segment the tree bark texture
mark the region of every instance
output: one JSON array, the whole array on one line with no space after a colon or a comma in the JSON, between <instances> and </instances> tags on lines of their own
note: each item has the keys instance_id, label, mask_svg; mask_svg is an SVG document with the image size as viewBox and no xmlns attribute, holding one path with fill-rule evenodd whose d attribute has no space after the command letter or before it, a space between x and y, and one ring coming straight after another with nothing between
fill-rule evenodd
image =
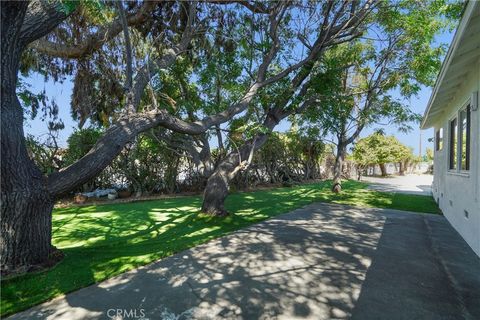
<instances>
[{"instance_id":1,"label":"tree bark texture","mask_svg":"<svg viewBox=\"0 0 480 320\"><path fill-rule=\"evenodd\" d=\"M222 162L217 169L209 178L207 181L207 186L205 187L202 206L201 211L206 214L218 216L225 216L229 214L225 209L224 203L228 195L229 189L229 183L231 180L229 176L229 170L233 170L235 166L234 164L227 164L226 162Z\"/></svg>"},{"instance_id":2,"label":"tree bark texture","mask_svg":"<svg viewBox=\"0 0 480 320\"><path fill-rule=\"evenodd\" d=\"M346 145L343 139L339 139L339 141L337 145L337 152L335 160L334 171L332 189L332 191L337 193L342 191L341 190L341 180L343 168L343 165L346 152Z\"/></svg>"},{"instance_id":3,"label":"tree bark texture","mask_svg":"<svg viewBox=\"0 0 480 320\"><path fill-rule=\"evenodd\" d=\"M404 174L405 176L405 165L403 161L400 161L399 164L399 175L403 176Z\"/></svg>"},{"instance_id":4,"label":"tree bark texture","mask_svg":"<svg viewBox=\"0 0 480 320\"><path fill-rule=\"evenodd\" d=\"M381 176L387 176L387 172L385 164L382 163L380 164L379 165L381 172Z\"/></svg>"},{"instance_id":5,"label":"tree bark texture","mask_svg":"<svg viewBox=\"0 0 480 320\"><path fill-rule=\"evenodd\" d=\"M252 139L238 149L228 154L219 164L207 181L206 187L204 191L203 201L201 211L210 215L224 216L229 214L225 209L225 201L228 195L229 187L230 182L240 170L242 166L249 157L254 152L262 147L266 142L268 138L268 133L259 134L253 139ZM269 111L263 124L270 132L281 120L289 115L280 108L274 108Z\"/></svg>"},{"instance_id":6,"label":"tree bark texture","mask_svg":"<svg viewBox=\"0 0 480 320\"><path fill-rule=\"evenodd\" d=\"M24 2L2 2L1 69L1 198L0 249L1 273L6 274L24 271L28 268L46 263L53 250L51 243L51 213L53 206L53 200L49 195L46 185L46 181L40 171L29 158L24 140L23 123L23 111L16 95L17 72L22 49L22 45L19 36L28 3Z\"/></svg>"},{"instance_id":7,"label":"tree bark texture","mask_svg":"<svg viewBox=\"0 0 480 320\"><path fill-rule=\"evenodd\" d=\"M244 145L237 150L229 153L219 164L207 181L207 184L204 191L203 201L201 211L209 215L224 216L228 215L224 205L229 192L229 186L231 181L239 170L240 166L244 165L249 156L252 151L252 147L256 149L260 148L267 140L266 135L262 135L261 139L256 139L254 144L250 142Z\"/></svg>"}]
</instances>

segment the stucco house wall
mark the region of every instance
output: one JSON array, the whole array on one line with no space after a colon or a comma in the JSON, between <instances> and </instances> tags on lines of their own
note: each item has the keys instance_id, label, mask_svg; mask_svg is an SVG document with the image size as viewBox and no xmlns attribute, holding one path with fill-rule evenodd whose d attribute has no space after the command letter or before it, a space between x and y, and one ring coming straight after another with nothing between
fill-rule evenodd
<instances>
[{"instance_id":1,"label":"stucco house wall","mask_svg":"<svg viewBox=\"0 0 480 320\"><path fill-rule=\"evenodd\" d=\"M480 108L479 104L480 96L480 1L466 1L462 17L444 61L438 76L425 112L421 127L423 129L434 128L435 145L434 162L434 179L432 187L433 196L447 219L471 247L476 254L480 256ZM468 154L460 144L461 138L461 127L460 110L464 110L470 104L470 137L469 168L465 168L467 164L461 162L461 154ZM456 164L454 170L450 165L450 147L454 145L451 140L450 124L453 119L457 119L457 133ZM442 141L436 133L443 129L443 147L439 150L437 142Z\"/></svg>"},{"instance_id":2,"label":"stucco house wall","mask_svg":"<svg viewBox=\"0 0 480 320\"><path fill-rule=\"evenodd\" d=\"M443 148L434 152L434 179L432 189L434 197L445 216L452 225L472 248L476 254L480 256L480 154L480 110L471 111L470 146L470 171L449 170L449 138L450 134L449 121L458 116L458 111L469 103L473 92L480 92L480 61L475 65L471 66L474 70L458 89L453 100L443 107L444 112L441 118L434 123L434 132L443 127Z\"/></svg>"}]
</instances>

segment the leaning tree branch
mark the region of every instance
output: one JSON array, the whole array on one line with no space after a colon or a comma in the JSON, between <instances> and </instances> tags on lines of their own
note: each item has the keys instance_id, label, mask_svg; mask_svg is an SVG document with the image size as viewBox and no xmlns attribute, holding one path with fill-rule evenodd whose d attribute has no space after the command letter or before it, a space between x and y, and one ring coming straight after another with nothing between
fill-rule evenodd
<instances>
[{"instance_id":1,"label":"leaning tree branch","mask_svg":"<svg viewBox=\"0 0 480 320\"><path fill-rule=\"evenodd\" d=\"M161 126L176 132L192 135L202 134L210 128L230 120L234 116L246 110L248 106L260 88L270 83L265 77L268 69L279 49L278 29L279 25L288 5L287 3L280 3L270 14L270 24L268 33L273 42L269 50L264 56L257 72L257 78L240 100L223 111L206 117L200 121L188 122L173 116L163 109L123 115L115 124L111 126L88 153L74 164L48 176L48 188L53 196L57 196L72 190L77 186L91 179L103 170L121 151L124 145L140 133L157 126ZM313 67L314 60L321 54L326 40L332 35L326 35L321 32L307 61L294 68L288 67L289 72L283 72L278 79L307 64L306 71L302 69L294 79L294 87L282 102L288 102L295 90L309 74ZM286 103L278 103L279 108L274 108L269 111L264 125L271 130L285 115L280 107L284 107ZM149 78L146 73L149 68L144 68L145 73L138 73L134 91L136 96L135 101L139 102ZM161 59L165 65L173 63L179 53L178 49L172 49ZM264 134L254 140L255 144L249 143L256 151L266 140L268 135ZM191 36L187 27L182 40L188 43ZM243 158L247 158L252 149L248 147Z\"/></svg>"},{"instance_id":2,"label":"leaning tree branch","mask_svg":"<svg viewBox=\"0 0 480 320\"><path fill-rule=\"evenodd\" d=\"M69 16L62 8L61 1L36 0L29 3L21 29L19 38L23 46L25 46L49 33Z\"/></svg>"},{"instance_id":3,"label":"leaning tree branch","mask_svg":"<svg viewBox=\"0 0 480 320\"><path fill-rule=\"evenodd\" d=\"M376 4L377 0L370 0L360 9L356 8L352 9L349 13L351 17L345 22L337 23L340 17L346 10L346 2L343 3L339 10L335 13L334 18L330 21L325 17L320 32L307 57L299 62L287 68L281 72L265 80L263 83L268 84L279 80L295 70L301 69L292 80L290 88L277 100L274 106L268 112L263 124L270 131L283 119L293 113L300 113L318 101L314 98L306 100L298 109L285 109L286 106L293 96L298 88L304 83L300 91L301 95L305 95L310 85L310 81L304 82L310 74L316 61L320 57L326 46L330 45L331 41L343 36L344 33L351 32L352 28L356 29ZM256 137L256 145L255 150L261 147L265 142L267 138L267 134L262 134ZM327 6L328 14L332 10L332 6ZM355 14L354 9L359 11ZM242 150L239 153L246 151Z\"/></svg>"},{"instance_id":4,"label":"leaning tree branch","mask_svg":"<svg viewBox=\"0 0 480 320\"><path fill-rule=\"evenodd\" d=\"M269 9L268 8L264 3L257 1L235 0L208 0L206 1L211 3L218 4L238 4L246 8L252 12L253 13L261 13L265 14L269 13Z\"/></svg>"},{"instance_id":5,"label":"leaning tree branch","mask_svg":"<svg viewBox=\"0 0 480 320\"><path fill-rule=\"evenodd\" d=\"M66 45L54 42L44 39L40 39L32 43L31 46L40 52L48 55L54 57L69 59L76 59L84 57L90 54L101 47L102 45L116 37L123 29L121 18L119 18L106 26L99 27L98 31L93 34L89 35L85 41L81 43L73 45ZM126 18L128 26L134 26L144 23L148 18L150 13L157 3L153 1L145 1L141 8L135 13L130 15ZM45 35L61 22L60 20L56 25L50 28L48 32L44 32L41 36ZM37 0L41 2L48 2L45 0ZM63 20L67 17L65 16L62 20ZM38 36L34 40L39 38Z\"/></svg>"}]
</instances>

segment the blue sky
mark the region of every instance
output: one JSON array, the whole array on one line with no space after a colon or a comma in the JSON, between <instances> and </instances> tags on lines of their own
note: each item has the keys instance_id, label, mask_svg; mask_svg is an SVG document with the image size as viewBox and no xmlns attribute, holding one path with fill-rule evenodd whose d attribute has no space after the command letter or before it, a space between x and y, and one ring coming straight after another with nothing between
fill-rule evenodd
<instances>
[{"instance_id":1,"label":"blue sky","mask_svg":"<svg viewBox=\"0 0 480 320\"><path fill-rule=\"evenodd\" d=\"M407 133L400 132L393 126L381 126L377 125L366 129L362 132L361 137L369 136L376 128L383 128L388 135L394 135L404 144L413 148L415 155L419 155L420 139L422 148L422 155L424 155L427 147L433 149L433 142L429 142L428 139L433 138L434 134L433 129L424 130L420 130L419 125L421 124L416 124L411 132ZM429 87L423 87L417 96L412 97L406 101L410 106L412 111L423 115L433 89ZM437 37L436 42L440 44L444 43L450 45L456 30L448 30Z\"/></svg>"},{"instance_id":2,"label":"blue sky","mask_svg":"<svg viewBox=\"0 0 480 320\"><path fill-rule=\"evenodd\" d=\"M59 116L63 121L65 125L65 129L60 132L58 141L60 146L65 147L67 139L77 126L77 124L72 118L70 112L70 102L73 84L70 78L61 83L55 83L52 81L45 82L43 76L37 74L33 74L25 81L31 85L31 90L35 92L45 89L46 93L50 100L54 99L59 106ZM376 125L365 129L361 135L362 138L372 133L376 128L383 128L387 134L396 136L401 142L413 148L415 154L419 154L420 134L422 143L422 154L425 154L426 147L432 148L433 144L427 140L433 137L433 129L420 131L418 123L411 132L407 133L399 132L394 126ZM408 102L414 112L423 114L429 99L432 89L423 87L417 96L410 98ZM48 133L46 122L42 122L38 116L35 120L29 120L25 121L24 126L25 134L31 134L38 137L42 136ZM438 37L437 42L450 44L455 31L447 31ZM291 126L287 121L283 121L277 128L278 131L286 131Z\"/></svg>"},{"instance_id":3,"label":"blue sky","mask_svg":"<svg viewBox=\"0 0 480 320\"><path fill-rule=\"evenodd\" d=\"M31 91L36 93L45 89L46 95L50 101L55 100L59 107L59 118L65 123L65 129L59 132L59 143L62 147L66 146L66 140L78 125L72 118L70 112L70 104L73 87L73 82L68 78L62 83L56 83L51 80L45 82L43 76L37 73L34 73L25 80L30 86ZM24 123L24 127L25 135L31 134L37 137L42 137L48 133L47 122L42 121L38 115L34 120L28 119Z\"/></svg>"}]
</instances>

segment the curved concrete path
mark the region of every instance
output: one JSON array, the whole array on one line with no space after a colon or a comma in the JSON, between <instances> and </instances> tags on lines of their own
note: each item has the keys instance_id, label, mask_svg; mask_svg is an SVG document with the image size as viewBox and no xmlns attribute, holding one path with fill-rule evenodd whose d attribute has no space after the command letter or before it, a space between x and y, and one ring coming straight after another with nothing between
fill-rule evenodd
<instances>
[{"instance_id":1,"label":"curved concrete path","mask_svg":"<svg viewBox=\"0 0 480 320\"><path fill-rule=\"evenodd\" d=\"M250 227L138 269L56 299L15 315L10 319L288 319L480 319L480 260L442 216L418 214L392 210L363 209L331 204L314 204Z\"/></svg>"}]
</instances>

